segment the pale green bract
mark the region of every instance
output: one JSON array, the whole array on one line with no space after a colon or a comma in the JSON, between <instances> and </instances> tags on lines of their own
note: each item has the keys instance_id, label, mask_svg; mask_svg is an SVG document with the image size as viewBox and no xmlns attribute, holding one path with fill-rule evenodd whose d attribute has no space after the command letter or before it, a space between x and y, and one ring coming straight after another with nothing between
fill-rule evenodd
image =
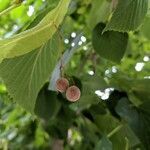
<instances>
[{"instance_id":1,"label":"pale green bract","mask_svg":"<svg viewBox=\"0 0 150 150\"><path fill-rule=\"evenodd\" d=\"M58 34L55 34L52 38L39 48L31 52L24 55L13 58L5 59L0 65L0 75L6 85L9 94L12 99L24 108L32 113L34 113L35 103L36 103L36 99L40 90L43 86L48 80L62 51L61 47L62 43Z\"/></svg>"},{"instance_id":2,"label":"pale green bract","mask_svg":"<svg viewBox=\"0 0 150 150\"><path fill-rule=\"evenodd\" d=\"M125 32L126 32L138 29L138 28L142 23L147 12L148 6L148 0L119 0L117 7L107 25L103 32L110 30Z\"/></svg>"},{"instance_id":3,"label":"pale green bract","mask_svg":"<svg viewBox=\"0 0 150 150\"><path fill-rule=\"evenodd\" d=\"M106 22L110 14L110 4L111 6L110 2L109 2L105 0L93 0L92 5L92 7L90 15L88 22L89 22L89 28L92 29L100 22Z\"/></svg>"},{"instance_id":4,"label":"pale green bract","mask_svg":"<svg viewBox=\"0 0 150 150\"><path fill-rule=\"evenodd\" d=\"M11 58L25 54L39 47L45 43L47 41L52 38L52 37L56 31L58 26L62 23L63 20L65 15L67 12L70 1L71 0L61 0L56 8L49 12L38 25L31 29L27 30L8 39L1 40L0 43L0 63L3 59L7 58Z\"/></svg>"}]
</instances>

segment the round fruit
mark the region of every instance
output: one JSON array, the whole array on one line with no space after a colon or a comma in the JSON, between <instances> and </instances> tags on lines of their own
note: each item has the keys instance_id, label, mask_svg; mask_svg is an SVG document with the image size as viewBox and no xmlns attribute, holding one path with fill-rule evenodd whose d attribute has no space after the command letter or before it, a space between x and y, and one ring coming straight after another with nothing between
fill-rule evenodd
<instances>
[{"instance_id":1,"label":"round fruit","mask_svg":"<svg viewBox=\"0 0 150 150\"><path fill-rule=\"evenodd\" d=\"M67 79L65 78L59 78L56 82L56 87L57 91L61 92L61 93L65 92L69 85L69 83Z\"/></svg>"},{"instance_id":2,"label":"round fruit","mask_svg":"<svg viewBox=\"0 0 150 150\"><path fill-rule=\"evenodd\" d=\"M69 101L74 102L80 99L81 93L79 88L75 86L72 86L68 88L66 92L66 97Z\"/></svg>"}]
</instances>

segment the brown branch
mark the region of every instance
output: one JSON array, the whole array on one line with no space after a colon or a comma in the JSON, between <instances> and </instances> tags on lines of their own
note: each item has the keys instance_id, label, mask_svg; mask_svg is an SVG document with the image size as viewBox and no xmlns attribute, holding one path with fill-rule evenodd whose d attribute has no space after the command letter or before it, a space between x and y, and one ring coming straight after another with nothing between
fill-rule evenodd
<instances>
[{"instance_id":1,"label":"brown branch","mask_svg":"<svg viewBox=\"0 0 150 150\"><path fill-rule=\"evenodd\" d=\"M64 143L63 140L58 139L54 139L52 146L52 150L63 150L64 149L63 146Z\"/></svg>"},{"instance_id":2,"label":"brown branch","mask_svg":"<svg viewBox=\"0 0 150 150\"><path fill-rule=\"evenodd\" d=\"M118 0L112 0L112 10L115 10L118 4Z\"/></svg>"}]
</instances>

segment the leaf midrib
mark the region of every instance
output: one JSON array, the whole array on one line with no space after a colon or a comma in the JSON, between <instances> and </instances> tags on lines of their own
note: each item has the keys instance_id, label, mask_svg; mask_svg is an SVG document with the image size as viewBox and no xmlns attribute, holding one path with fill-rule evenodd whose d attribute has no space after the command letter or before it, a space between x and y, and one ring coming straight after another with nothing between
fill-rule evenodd
<instances>
[{"instance_id":1,"label":"leaf midrib","mask_svg":"<svg viewBox=\"0 0 150 150\"><path fill-rule=\"evenodd\" d=\"M40 55L42 52L45 46L44 44L42 47L41 45L41 49L40 47L38 54L37 52L36 57L34 61L33 66L31 70L31 74L29 79L28 88L28 96L30 96L31 92L30 94L31 90L31 87L33 76L36 66L38 59L40 56Z\"/></svg>"}]
</instances>

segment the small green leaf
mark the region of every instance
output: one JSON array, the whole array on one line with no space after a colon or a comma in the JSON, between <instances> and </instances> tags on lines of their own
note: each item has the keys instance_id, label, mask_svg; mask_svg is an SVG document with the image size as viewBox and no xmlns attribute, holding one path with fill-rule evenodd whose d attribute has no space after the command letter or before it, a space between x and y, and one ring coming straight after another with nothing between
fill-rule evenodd
<instances>
[{"instance_id":1,"label":"small green leaf","mask_svg":"<svg viewBox=\"0 0 150 150\"><path fill-rule=\"evenodd\" d=\"M58 26L61 24L67 11L67 10L70 0L61 0L56 8L49 12L43 19L39 24L31 29L27 30L8 39L0 40L0 62L5 58L11 58L13 57L22 55L27 53L37 48L46 43L46 41L47 41L52 38L52 37L56 31Z\"/></svg>"},{"instance_id":2,"label":"small green leaf","mask_svg":"<svg viewBox=\"0 0 150 150\"><path fill-rule=\"evenodd\" d=\"M137 127L138 124L137 123L139 120L137 112L134 108L133 110L133 105L131 104L127 98L121 98L118 103L115 109L118 114L122 117L124 118L124 120L128 121L128 122L132 129L132 127Z\"/></svg>"},{"instance_id":3,"label":"small green leaf","mask_svg":"<svg viewBox=\"0 0 150 150\"><path fill-rule=\"evenodd\" d=\"M56 92L48 91L48 88L47 83L42 89L39 94L37 98L35 108L34 110L35 114L42 118L46 120L53 119L57 114L59 110L61 105L57 97L57 93Z\"/></svg>"},{"instance_id":4,"label":"small green leaf","mask_svg":"<svg viewBox=\"0 0 150 150\"><path fill-rule=\"evenodd\" d=\"M94 28L92 38L93 46L95 50L100 56L112 61L118 63L120 62L125 52L127 46L128 40L128 34L126 33L122 33L115 31L108 31L102 34L103 29L105 28L105 24L101 23L100 23Z\"/></svg>"},{"instance_id":5,"label":"small green leaf","mask_svg":"<svg viewBox=\"0 0 150 150\"><path fill-rule=\"evenodd\" d=\"M140 26L143 21L145 16L147 12L148 6L148 0L119 0L117 7L112 16L105 29L103 30L106 31L111 30L125 32L135 30Z\"/></svg>"},{"instance_id":6,"label":"small green leaf","mask_svg":"<svg viewBox=\"0 0 150 150\"><path fill-rule=\"evenodd\" d=\"M112 150L112 144L110 140L105 136L103 137L102 138L97 144L94 150Z\"/></svg>"},{"instance_id":7,"label":"small green leaf","mask_svg":"<svg viewBox=\"0 0 150 150\"><path fill-rule=\"evenodd\" d=\"M33 113L37 96L39 91L43 86L48 79L53 70L57 60L59 57L61 52L60 48L60 44L57 43L61 42L57 40L61 38L59 38L59 35L54 35L52 39L47 42L46 44L35 50L29 53L22 56L17 57L9 59L5 59L0 65L0 75L4 81L8 90L8 92L10 95L14 100L16 102L29 111Z\"/></svg>"}]
</instances>

